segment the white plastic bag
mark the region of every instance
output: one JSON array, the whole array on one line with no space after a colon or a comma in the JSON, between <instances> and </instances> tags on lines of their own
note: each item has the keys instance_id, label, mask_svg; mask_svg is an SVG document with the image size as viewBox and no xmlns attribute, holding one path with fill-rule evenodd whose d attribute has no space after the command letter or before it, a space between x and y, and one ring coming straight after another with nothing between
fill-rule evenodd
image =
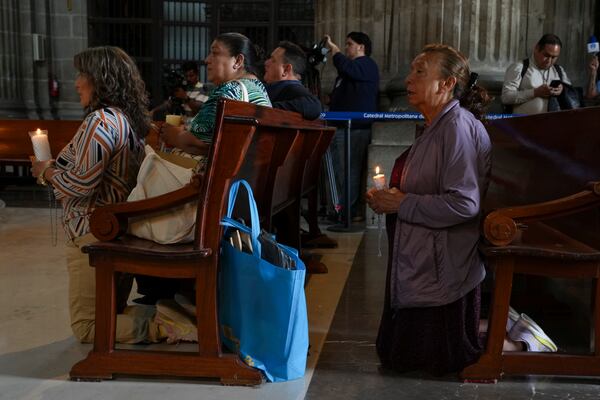
<instances>
[{"instance_id":1,"label":"white plastic bag","mask_svg":"<svg viewBox=\"0 0 600 400\"><path fill-rule=\"evenodd\" d=\"M191 242L194 238L197 204L197 200L184 205L147 216L132 219L129 224L129 233L140 238L151 240L163 244ZM158 196L181 188L191 181L193 170L189 164L182 166L176 164L176 158L169 156L170 162L163 158L153 150L151 146L145 145L145 157L140 167L137 178L137 184L128 197L128 201L135 201Z\"/></svg>"}]
</instances>

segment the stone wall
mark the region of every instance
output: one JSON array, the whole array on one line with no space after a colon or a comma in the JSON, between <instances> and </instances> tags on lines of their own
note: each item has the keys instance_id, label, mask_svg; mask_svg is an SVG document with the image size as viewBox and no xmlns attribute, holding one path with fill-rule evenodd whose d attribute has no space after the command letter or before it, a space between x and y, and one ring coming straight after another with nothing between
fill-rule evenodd
<instances>
[{"instance_id":1,"label":"stone wall","mask_svg":"<svg viewBox=\"0 0 600 400\"><path fill-rule=\"evenodd\" d=\"M483 81L493 94L499 92L504 73L509 64L527 57L542 34L549 32L557 34L564 43L559 63L564 66L572 81L579 86L584 85L586 56L585 45L594 28L594 14L596 2L592 0L422 0L417 2L412 0L315 0L315 34L317 38L328 33L342 49L346 33L353 30L365 31L373 41L373 57L380 67L382 77L381 88L392 100L399 96L404 88L403 80L407 73L412 59L426 43L440 42L454 46L469 57L473 70L479 72ZM329 91L336 74L330 62L323 71L323 89ZM396 99L395 107L403 108L402 100ZM381 101L384 108L388 103L384 96Z\"/></svg>"},{"instance_id":2,"label":"stone wall","mask_svg":"<svg viewBox=\"0 0 600 400\"><path fill-rule=\"evenodd\" d=\"M13 118L48 119L52 118L77 119L82 117L82 110L74 87L75 71L72 62L74 54L87 47L87 14L85 1L64 1L54 2L39 0L18 1L14 0L0 0L0 10L2 22L0 29L0 59L0 118ZM51 98L49 94L49 81L54 78L59 84L60 95L56 98ZM34 35L40 35L41 40L37 42L41 60L34 60Z\"/></svg>"},{"instance_id":3,"label":"stone wall","mask_svg":"<svg viewBox=\"0 0 600 400\"><path fill-rule=\"evenodd\" d=\"M20 2L17 0L0 0L0 100L0 117L23 118L27 115L24 112L24 99L22 87L18 84L22 79L22 69L20 61L21 37L20 33L21 27L21 22L19 18Z\"/></svg>"}]
</instances>

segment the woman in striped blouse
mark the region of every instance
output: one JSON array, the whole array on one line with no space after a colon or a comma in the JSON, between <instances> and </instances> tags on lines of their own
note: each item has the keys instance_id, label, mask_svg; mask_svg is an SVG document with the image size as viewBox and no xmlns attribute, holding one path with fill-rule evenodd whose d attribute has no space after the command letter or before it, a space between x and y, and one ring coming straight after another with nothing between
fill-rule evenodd
<instances>
[{"instance_id":1,"label":"woman in striped blouse","mask_svg":"<svg viewBox=\"0 0 600 400\"><path fill-rule=\"evenodd\" d=\"M149 131L150 121L147 109L148 101L144 83L133 60L120 48L107 46L87 49L75 56L74 63L78 73L75 85L82 105L87 115L72 140L58 155L55 160L33 163L32 171L42 184L51 185L63 208L63 223L68 239L67 264L69 275L69 305L72 331L81 342L93 342L95 321L95 282L94 269L89 267L87 256L79 251L82 246L96 240L90 232L89 217L95 208L103 205L125 201L135 184L139 167L144 156L144 136ZM155 342L165 337L154 320L155 308L141 306L125 307L132 283L132 277L125 277L118 282L119 304L119 314L117 318L117 341L122 343Z\"/></svg>"},{"instance_id":2,"label":"woman in striped blouse","mask_svg":"<svg viewBox=\"0 0 600 400\"><path fill-rule=\"evenodd\" d=\"M182 127L175 127L164 124L161 131L161 139L172 146L194 155L207 155L209 147L212 142L218 98L226 98L245 101L265 106L272 106L264 86L257 76L258 53L250 40L244 35L237 33L225 33L218 36L211 44L210 53L206 59L208 80L215 84L216 88L210 93L209 97L191 123L189 132Z\"/></svg>"}]
</instances>

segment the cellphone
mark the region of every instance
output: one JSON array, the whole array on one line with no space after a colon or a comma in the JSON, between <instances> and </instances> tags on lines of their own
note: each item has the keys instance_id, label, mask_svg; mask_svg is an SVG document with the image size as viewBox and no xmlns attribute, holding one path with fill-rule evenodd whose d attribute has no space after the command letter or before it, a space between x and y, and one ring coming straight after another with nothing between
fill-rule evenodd
<instances>
[{"instance_id":1,"label":"cellphone","mask_svg":"<svg viewBox=\"0 0 600 400\"><path fill-rule=\"evenodd\" d=\"M556 88L561 84L563 83L559 80L555 80L551 81L551 82L549 86L553 88Z\"/></svg>"}]
</instances>

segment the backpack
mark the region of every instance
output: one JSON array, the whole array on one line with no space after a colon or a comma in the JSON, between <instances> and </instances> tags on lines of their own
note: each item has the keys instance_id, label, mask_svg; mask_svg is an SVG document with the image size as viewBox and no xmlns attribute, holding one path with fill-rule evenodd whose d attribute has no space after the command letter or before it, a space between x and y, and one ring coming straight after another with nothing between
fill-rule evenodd
<instances>
[{"instance_id":1,"label":"backpack","mask_svg":"<svg viewBox=\"0 0 600 400\"><path fill-rule=\"evenodd\" d=\"M520 76L520 80L518 89L520 89L522 81L523 78L527 71L529 67L529 58L525 58L527 59L522 60L523 67ZM502 104L503 109L503 113L508 114L513 114L514 104ZM560 75L562 80L562 73L559 73L559 74Z\"/></svg>"}]
</instances>

